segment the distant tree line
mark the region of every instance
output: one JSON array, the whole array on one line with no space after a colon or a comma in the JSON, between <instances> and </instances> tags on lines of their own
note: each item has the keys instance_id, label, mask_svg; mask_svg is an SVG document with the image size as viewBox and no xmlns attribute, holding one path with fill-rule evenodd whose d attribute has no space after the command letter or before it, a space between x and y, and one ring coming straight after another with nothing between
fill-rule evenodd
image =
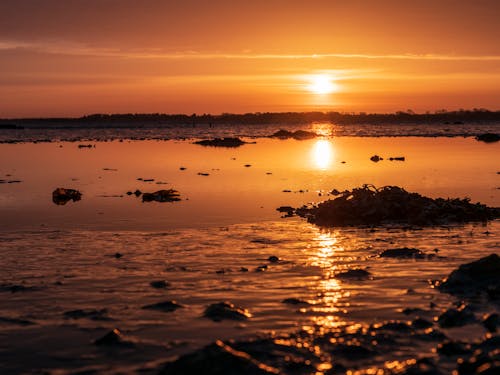
<instances>
[{"instance_id":1,"label":"distant tree line","mask_svg":"<svg viewBox=\"0 0 500 375\"><path fill-rule=\"evenodd\" d=\"M84 125L91 126L130 126L135 127L146 126L150 127L163 126L175 126L184 125L188 126L205 125L229 125L234 124L251 125L288 124L292 125L316 122L327 122L339 124L370 124L413 123L419 124L432 123L457 124L470 122L477 123L500 122L500 111L491 111L483 108L479 109L451 111L441 110L433 112L416 113L411 110L394 112L396 113L333 112L259 112L240 114L225 113L216 115L208 114L166 114L156 113L144 114L138 113L116 114L92 114L77 118L41 118L19 119L0 119L0 125L11 125L16 126L31 125L74 126Z\"/></svg>"}]
</instances>

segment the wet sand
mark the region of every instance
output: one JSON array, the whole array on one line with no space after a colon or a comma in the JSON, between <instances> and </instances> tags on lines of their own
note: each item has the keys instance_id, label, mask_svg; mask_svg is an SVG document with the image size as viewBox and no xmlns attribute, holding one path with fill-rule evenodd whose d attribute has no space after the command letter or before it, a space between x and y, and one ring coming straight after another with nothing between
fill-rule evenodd
<instances>
[{"instance_id":1,"label":"wet sand","mask_svg":"<svg viewBox=\"0 0 500 375\"><path fill-rule=\"evenodd\" d=\"M276 207L324 200L332 188L340 190L365 184L396 185L433 197L468 197L492 206L500 206L497 154L499 145L485 145L468 138L345 138L304 141L259 139L238 149L206 148L183 141L92 142L96 147L78 149L78 143L8 144L0 146L1 178L17 179L20 183L0 184L0 201L2 224L0 271L0 368L3 373L36 373L44 368L50 373L73 373L78 370L94 373L155 373L168 361L218 340L244 340L261 337L319 340L335 330L352 330L392 320L407 322L419 316L431 322L459 299L433 289L433 281L443 278L459 265L499 251L499 222L409 230L398 228L361 229L351 228L320 229L297 218L281 219ZM391 361L440 356L434 351L440 341L411 339L407 347L367 358L351 367L361 369ZM249 310L252 316L249 320L215 322L202 316L207 305L226 300ZM182 201L169 203L145 202L125 192L137 189L146 192L171 188L179 190ZM486 330L480 321L458 328L433 327L451 339L474 340L485 336ZM386 249L410 246L436 256L420 260L385 259L378 256ZM80 189L83 200L59 206L52 203L51 194L57 186ZM134 345L102 348L93 342L117 327ZM168 312L142 308L147 305L174 300L184 307ZM371 272L368 278L340 278L340 272L360 268ZM474 306L477 317L497 311L497 305L485 303ZM440 361L440 371L453 369L457 358ZM151 281L167 280L165 287L151 287ZM386 159L377 163L369 160L376 153ZM405 156L405 162L386 160L391 156ZM291 297L306 303L300 304L282 303ZM418 309L407 315L402 312L406 308ZM294 373L311 373L308 367ZM281 373L293 373L284 366Z\"/></svg>"}]
</instances>

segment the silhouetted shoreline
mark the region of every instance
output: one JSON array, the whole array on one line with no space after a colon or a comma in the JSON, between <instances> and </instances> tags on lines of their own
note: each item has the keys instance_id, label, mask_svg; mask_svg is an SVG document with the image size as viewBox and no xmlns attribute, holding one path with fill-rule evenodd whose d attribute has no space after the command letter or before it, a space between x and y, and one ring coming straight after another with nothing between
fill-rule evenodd
<instances>
[{"instance_id":1,"label":"silhouetted shoreline","mask_svg":"<svg viewBox=\"0 0 500 375\"><path fill-rule=\"evenodd\" d=\"M422 113L415 113L411 110L392 113L367 113L363 112L355 113L327 112L260 112L240 114L225 113L217 115L209 114L165 114L157 113L143 114L139 113L115 114L93 114L75 118L67 117L39 118L0 119L0 128L13 128L34 127L38 128L95 127L162 127L166 126L227 125L234 124L251 125L288 124L292 125L319 122L333 123L342 125L357 124L447 124L451 126L466 123L485 123L500 122L500 111L492 111L484 109L471 109L473 110L441 111Z\"/></svg>"}]
</instances>

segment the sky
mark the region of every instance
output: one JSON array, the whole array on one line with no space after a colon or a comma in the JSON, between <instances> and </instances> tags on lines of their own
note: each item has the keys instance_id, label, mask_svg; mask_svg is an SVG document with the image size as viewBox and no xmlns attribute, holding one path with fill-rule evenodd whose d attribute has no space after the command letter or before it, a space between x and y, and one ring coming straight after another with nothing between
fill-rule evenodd
<instances>
[{"instance_id":1,"label":"sky","mask_svg":"<svg viewBox=\"0 0 500 375\"><path fill-rule=\"evenodd\" d=\"M0 118L78 116L94 113L233 113L283 111L391 112L410 109L417 112L479 108L500 109L500 0L453 1L335 0L324 1L266 0L158 1L150 0L0 0Z\"/></svg>"}]
</instances>

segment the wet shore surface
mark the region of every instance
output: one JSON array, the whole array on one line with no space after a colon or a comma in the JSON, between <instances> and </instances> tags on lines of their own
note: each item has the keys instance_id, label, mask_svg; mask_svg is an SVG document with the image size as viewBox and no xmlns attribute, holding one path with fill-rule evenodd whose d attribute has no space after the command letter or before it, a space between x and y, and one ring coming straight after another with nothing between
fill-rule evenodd
<instances>
[{"instance_id":1,"label":"wet shore surface","mask_svg":"<svg viewBox=\"0 0 500 375\"><path fill-rule=\"evenodd\" d=\"M494 365L499 336L482 321L490 314L498 313L498 304L487 300L472 300L438 291L435 285L460 265L499 252L499 223L438 226L427 228L378 227L321 229L297 217L282 219L276 207L329 199L331 188L345 189L365 183L399 186L431 196L469 197L499 207L496 155L499 145L483 145L471 139L398 138L397 144L390 138L344 138L336 140L283 141L264 139L234 150L205 148L186 142L97 142L93 148L79 148L77 143L17 144L0 146L3 164L0 179L21 181L0 184L0 203L2 214L0 276L0 372L8 374L199 373L210 364L211 373L233 373L336 374L350 370L362 373L446 373L458 368L457 360ZM179 191L180 202L144 202L128 191L152 192L172 188ZM58 205L52 201L52 192L59 187L80 189L81 200ZM443 323L443 314L451 309L465 315L464 325ZM424 257L391 257L389 249L418 249ZM387 157L405 155L405 161L372 162L369 157L376 153ZM244 317L228 308L232 304L249 314ZM475 373L478 366L463 367L460 373ZM478 349L491 361L477 356Z\"/></svg>"}]
</instances>

